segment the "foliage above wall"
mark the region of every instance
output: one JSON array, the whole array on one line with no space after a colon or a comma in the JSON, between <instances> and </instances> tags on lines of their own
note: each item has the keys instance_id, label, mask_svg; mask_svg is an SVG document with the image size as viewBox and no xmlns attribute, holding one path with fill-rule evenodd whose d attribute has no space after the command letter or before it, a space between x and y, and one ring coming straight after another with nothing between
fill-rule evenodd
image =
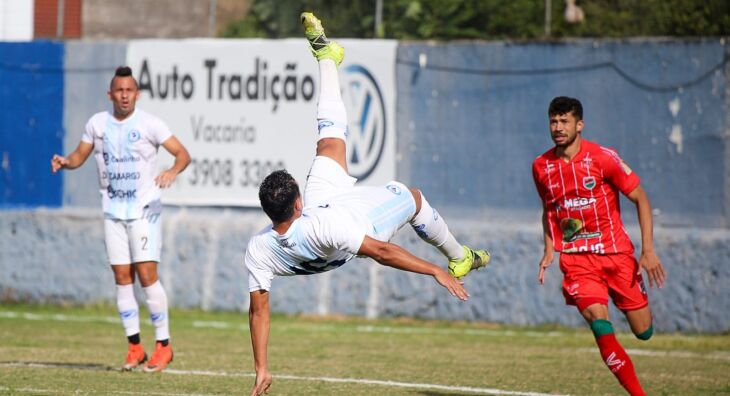
<instances>
[{"instance_id":1,"label":"foliage above wall","mask_svg":"<svg viewBox=\"0 0 730 396\"><path fill-rule=\"evenodd\" d=\"M387 38L416 40L425 39L447 40L464 39L529 39L545 37L545 5L551 1L550 37L569 37L693 36L717 36L730 35L730 3L726 0L568 0L447 0L383 0L382 25L383 37ZM269 38L298 37L300 33L299 20L294 16L303 11L314 10L326 24L330 36L337 37L374 38L376 0L255 0L248 16L243 19L230 23L222 33L223 37L264 37ZM583 18L582 22L570 23L566 20L566 6L573 2L582 10ZM571 8L569 14L575 17L575 8Z\"/></svg>"}]
</instances>

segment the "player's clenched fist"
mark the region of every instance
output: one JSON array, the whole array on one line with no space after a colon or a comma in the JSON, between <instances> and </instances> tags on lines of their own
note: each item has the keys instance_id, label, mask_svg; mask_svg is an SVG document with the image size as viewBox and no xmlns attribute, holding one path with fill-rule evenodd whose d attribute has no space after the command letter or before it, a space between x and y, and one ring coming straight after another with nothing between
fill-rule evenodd
<instances>
[{"instance_id":1,"label":"player's clenched fist","mask_svg":"<svg viewBox=\"0 0 730 396\"><path fill-rule=\"evenodd\" d=\"M52 172L55 173L60 169L61 169L67 166L69 162L65 157L56 154L52 157L51 164Z\"/></svg>"}]
</instances>

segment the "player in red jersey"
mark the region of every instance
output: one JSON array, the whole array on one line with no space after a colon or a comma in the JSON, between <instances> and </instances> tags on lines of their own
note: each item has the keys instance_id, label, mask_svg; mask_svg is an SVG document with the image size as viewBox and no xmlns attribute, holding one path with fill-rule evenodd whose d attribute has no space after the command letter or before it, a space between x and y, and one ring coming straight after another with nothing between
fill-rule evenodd
<instances>
[{"instance_id":1,"label":"player in red jersey","mask_svg":"<svg viewBox=\"0 0 730 396\"><path fill-rule=\"evenodd\" d=\"M652 319L640 269L646 270L650 286L662 287L666 277L665 271L654 250L651 205L638 177L621 159L616 151L582 139L581 132L584 126L582 105L576 98L556 97L550 103L548 112L551 136L555 146L534 160L532 170L537 190L543 202L544 253L539 267L539 283L544 283L545 270L552 264L555 250L561 253L559 263L564 276L563 291L567 305L575 305L591 327L604 362L631 395L645 395L636 375L632 362L615 337L608 313L608 297L624 313L633 333L641 340L648 340L653 333ZM642 252L638 262L633 256L634 247L622 223L620 215L619 191L636 205L642 240Z\"/></svg>"}]
</instances>

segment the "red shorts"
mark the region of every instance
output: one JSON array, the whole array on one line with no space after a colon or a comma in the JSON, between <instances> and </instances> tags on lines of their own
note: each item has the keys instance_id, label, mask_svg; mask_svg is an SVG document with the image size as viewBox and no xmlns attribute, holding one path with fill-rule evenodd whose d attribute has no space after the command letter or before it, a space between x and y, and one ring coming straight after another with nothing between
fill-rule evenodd
<instances>
[{"instance_id":1,"label":"red shorts","mask_svg":"<svg viewBox=\"0 0 730 396\"><path fill-rule=\"evenodd\" d=\"M648 305L648 299L640 272L637 275L638 263L632 254L612 254L608 255L586 254L560 254L560 268L564 275L563 286L563 292L567 305L575 305L582 312L589 306L596 303L608 305L608 297L610 296L616 307L625 312L640 309Z\"/></svg>"}]
</instances>

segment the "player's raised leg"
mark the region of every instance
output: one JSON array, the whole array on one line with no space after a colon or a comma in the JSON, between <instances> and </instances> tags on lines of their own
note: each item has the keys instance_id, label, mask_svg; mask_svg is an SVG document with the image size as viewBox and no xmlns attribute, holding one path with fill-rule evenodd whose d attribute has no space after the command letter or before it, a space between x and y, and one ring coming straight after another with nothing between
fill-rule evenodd
<instances>
[{"instance_id":1,"label":"player's raised leg","mask_svg":"<svg viewBox=\"0 0 730 396\"><path fill-rule=\"evenodd\" d=\"M471 270L478 270L487 266L491 257L487 250L474 250L464 245L459 244L448 228L447 224L437 211L433 208L418 189L410 188L416 204L416 213L410 221L412 227L422 240L434 246L446 256L449 261L448 268L451 275L457 278L465 277Z\"/></svg>"},{"instance_id":2,"label":"player's raised leg","mask_svg":"<svg viewBox=\"0 0 730 396\"><path fill-rule=\"evenodd\" d=\"M319 132L316 155L332 158L347 171L346 150L347 116L340 92L339 78L337 68L344 58L344 49L335 42L327 39L320 20L311 13L305 12L300 15L305 35L309 42L312 53L319 63L320 81L319 97L317 110L318 128Z\"/></svg>"}]
</instances>

